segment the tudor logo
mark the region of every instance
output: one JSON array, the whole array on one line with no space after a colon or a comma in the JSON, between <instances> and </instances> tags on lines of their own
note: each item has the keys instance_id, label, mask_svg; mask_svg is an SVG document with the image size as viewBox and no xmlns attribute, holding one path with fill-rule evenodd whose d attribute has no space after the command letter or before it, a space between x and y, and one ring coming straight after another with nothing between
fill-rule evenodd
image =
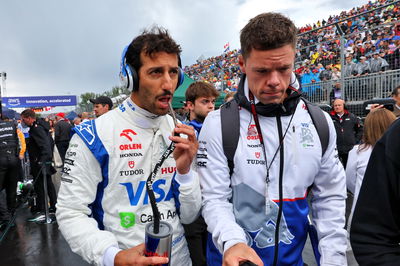
<instances>
[{"instance_id":1,"label":"tudor logo","mask_svg":"<svg viewBox=\"0 0 400 266\"><path fill-rule=\"evenodd\" d=\"M260 157L260 152L255 152L255 156L258 160Z\"/></svg>"},{"instance_id":2,"label":"tudor logo","mask_svg":"<svg viewBox=\"0 0 400 266\"><path fill-rule=\"evenodd\" d=\"M134 168L135 164L135 161L130 161L129 160L128 165L130 168Z\"/></svg>"},{"instance_id":3,"label":"tudor logo","mask_svg":"<svg viewBox=\"0 0 400 266\"><path fill-rule=\"evenodd\" d=\"M131 136L129 135L136 135L138 134L131 129L127 129L123 130L120 134L120 137L125 137L130 141L132 141L133 140Z\"/></svg>"}]
</instances>

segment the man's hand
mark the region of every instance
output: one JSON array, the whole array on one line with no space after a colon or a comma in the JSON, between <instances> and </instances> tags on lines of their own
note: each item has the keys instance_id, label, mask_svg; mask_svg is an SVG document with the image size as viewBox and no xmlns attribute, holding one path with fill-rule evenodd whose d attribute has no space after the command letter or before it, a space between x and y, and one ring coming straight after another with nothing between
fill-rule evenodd
<instances>
[{"instance_id":1,"label":"man's hand","mask_svg":"<svg viewBox=\"0 0 400 266\"><path fill-rule=\"evenodd\" d=\"M223 266L238 266L240 262L249 261L250 261L259 266L263 266L264 265L261 259L260 258L252 248L243 243L238 243L231 247L224 253L223 262Z\"/></svg>"},{"instance_id":2,"label":"man's hand","mask_svg":"<svg viewBox=\"0 0 400 266\"><path fill-rule=\"evenodd\" d=\"M144 257L145 245L141 244L137 246L126 250L123 250L117 253L114 260L114 265L117 266L136 266L155 265L164 264L168 263L168 258L162 257Z\"/></svg>"},{"instance_id":3,"label":"man's hand","mask_svg":"<svg viewBox=\"0 0 400 266\"><path fill-rule=\"evenodd\" d=\"M198 147L198 143L195 132L194 128L190 126L182 124L177 124L177 126L174 130L174 132L180 134L184 134L188 136L187 138L183 138L178 136L173 135L168 138L175 143L175 149L173 153L174 158L176 162L177 171L181 174L186 174L189 172L191 164L196 155Z\"/></svg>"},{"instance_id":4,"label":"man's hand","mask_svg":"<svg viewBox=\"0 0 400 266\"><path fill-rule=\"evenodd\" d=\"M20 154L19 157L20 160L23 160L24 159L24 155L22 154Z\"/></svg>"}]
</instances>

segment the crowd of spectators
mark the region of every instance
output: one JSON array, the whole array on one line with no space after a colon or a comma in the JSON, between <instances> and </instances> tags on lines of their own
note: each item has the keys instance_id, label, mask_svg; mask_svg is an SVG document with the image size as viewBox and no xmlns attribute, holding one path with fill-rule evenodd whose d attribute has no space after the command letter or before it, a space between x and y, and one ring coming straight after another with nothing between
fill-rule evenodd
<instances>
[{"instance_id":1,"label":"crowd of spectators","mask_svg":"<svg viewBox=\"0 0 400 266\"><path fill-rule=\"evenodd\" d=\"M400 20L400 4L396 2L390 6L391 1L379 0L342 12L338 15L332 15L326 20L318 21L314 24L299 28L299 35L295 71L303 84L340 79L342 72L345 77L364 75L389 70L400 69ZM203 60L198 60L195 64L185 67L184 71L193 79L210 82L214 84L218 90L235 91L238 85L240 71L237 58L241 50L233 50L226 53ZM346 69L347 62L343 71L341 68L340 33L337 26L339 26L344 35L344 53L351 61L351 70Z\"/></svg>"}]
</instances>

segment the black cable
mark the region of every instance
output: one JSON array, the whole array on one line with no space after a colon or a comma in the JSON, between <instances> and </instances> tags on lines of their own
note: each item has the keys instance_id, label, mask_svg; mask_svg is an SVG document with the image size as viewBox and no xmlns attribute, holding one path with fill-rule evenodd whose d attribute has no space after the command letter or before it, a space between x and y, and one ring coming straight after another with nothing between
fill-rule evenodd
<instances>
[{"instance_id":1,"label":"black cable","mask_svg":"<svg viewBox=\"0 0 400 266\"><path fill-rule=\"evenodd\" d=\"M279 248L279 238L280 224L282 216L283 210L283 178L284 156L284 146L280 144L280 152L281 156L280 161L279 185L279 208L278 213L275 230L275 243L274 256L274 260L273 265L276 266L277 264ZM278 114L277 119L277 120L279 136L280 139L284 138L287 132L287 129L284 136L282 136L282 125L281 120L279 115ZM288 129L290 125L291 124L289 124Z\"/></svg>"},{"instance_id":2,"label":"black cable","mask_svg":"<svg viewBox=\"0 0 400 266\"><path fill-rule=\"evenodd\" d=\"M156 175L164 161L168 158L175 148L174 142L172 142L169 146L164 152L159 160L154 167L153 171L150 174L146 182L146 188L148 193L151 206L153 214L154 226L154 234L158 234L159 233L160 221L160 213L157 206L155 197L152 185L156 177Z\"/></svg>"}]
</instances>

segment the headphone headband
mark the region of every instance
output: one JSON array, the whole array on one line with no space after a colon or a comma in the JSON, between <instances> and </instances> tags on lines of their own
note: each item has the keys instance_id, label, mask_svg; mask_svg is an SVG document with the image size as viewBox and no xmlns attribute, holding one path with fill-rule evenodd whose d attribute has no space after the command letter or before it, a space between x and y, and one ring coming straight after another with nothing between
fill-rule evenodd
<instances>
[{"instance_id":1,"label":"headphone headband","mask_svg":"<svg viewBox=\"0 0 400 266\"><path fill-rule=\"evenodd\" d=\"M119 74L122 85L123 86L131 91L137 91L139 88L139 77L137 71L134 69L135 68L128 63L127 64L126 55L129 48L128 44L124 49L122 53L120 64L120 74ZM181 59L179 55L178 56L178 81L176 89L183 83L184 79L184 74L181 68Z\"/></svg>"}]
</instances>

